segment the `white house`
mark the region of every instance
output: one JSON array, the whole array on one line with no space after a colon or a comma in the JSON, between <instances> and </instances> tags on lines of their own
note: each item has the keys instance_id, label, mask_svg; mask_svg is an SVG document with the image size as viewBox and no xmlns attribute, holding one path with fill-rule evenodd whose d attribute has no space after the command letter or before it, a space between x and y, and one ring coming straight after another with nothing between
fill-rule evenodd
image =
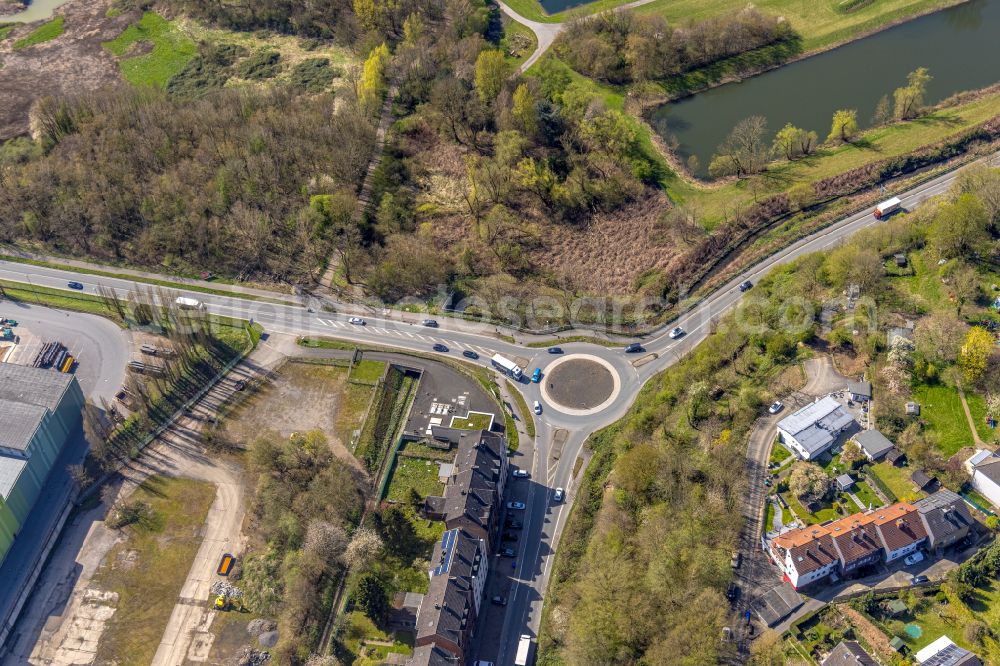
<instances>
[{"instance_id":1,"label":"white house","mask_svg":"<svg viewBox=\"0 0 1000 666\"><path fill-rule=\"evenodd\" d=\"M843 406L831 396L826 396L796 411L778 423L777 432L779 440L791 451L804 460L814 459L825 451L836 442L838 436L856 423L852 416L846 412Z\"/></svg>"},{"instance_id":2,"label":"white house","mask_svg":"<svg viewBox=\"0 0 1000 666\"><path fill-rule=\"evenodd\" d=\"M854 440L860 447L865 456L869 461L873 462L885 456L893 447L892 442L885 437L882 433L874 429L869 429L861 432L854 436Z\"/></svg>"},{"instance_id":3,"label":"white house","mask_svg":"<svg viewBox=\"0 0 1000 666\"><path fill-rule=\"evenodd\" d=\"M963 464L971 477L973 487L996 507L1000 507L1000 458L989 451L980 449Z\"/></svg>"},{"instance_id":4,"label":"white house","mask_svg":"<svg viewBox=\"0 0 1000 666\"><path fill-rule=\"evenodd\" d=\"M975 654L958 646L946 636L944 634L933 642L917 652L914 657L918 664L930 666L982 666L982 663Z\"/></svg>"}]
</instances>

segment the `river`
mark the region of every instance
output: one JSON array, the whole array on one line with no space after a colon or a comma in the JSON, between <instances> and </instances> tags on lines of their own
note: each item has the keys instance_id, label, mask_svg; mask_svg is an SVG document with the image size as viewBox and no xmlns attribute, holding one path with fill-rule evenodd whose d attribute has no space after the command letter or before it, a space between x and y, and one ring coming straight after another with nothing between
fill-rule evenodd
<instances>
[{"instance_id":1,"label":"river","mask_svg":"<svg viewBox=\"0 0 1000 666\"><path fill-rule=\"evenodd\" d=\"M5 23L28 23L41 20L46 19L52 16L54 10L69 1L67 0L33 0L24 10L13 14L0 16L0 24Z\"/></svg>"},{"instance_id":2,"label":"river","mask_svg":"<svg viewBox=\"0 0 1000 666\"><path fill-rule=\"evenodd\" d=\"M738 121L754 115L764 116L772 133L790 122L797 126L816 131L822 141L829 132L833 112L838 109L856 109L860 128L870 126L876 105L883 94L892 97L893 89L905 85L907 73L925 66L934 78L928 86L925 102L931 105L957 92L985 87L1000 80L1000 0L973 0L968 3L910 21L869 37L736 83L727 84L660 107L649 116L652 125L665 139L678 141L677 153L684 159L697 154L704 176L713 153Z\"/></svg>"}]
</instances>

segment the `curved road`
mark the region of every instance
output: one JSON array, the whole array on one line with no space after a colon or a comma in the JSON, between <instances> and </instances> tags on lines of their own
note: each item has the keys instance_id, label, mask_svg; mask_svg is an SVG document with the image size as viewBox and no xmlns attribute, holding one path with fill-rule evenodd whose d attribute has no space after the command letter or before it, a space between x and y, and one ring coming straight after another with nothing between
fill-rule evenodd
<instances>
[{"instance_id":1,"label":"curved road","mask_svg":"<svg viewBox=\"0 0 1000 666\"><path fill-rule=\"evenodd\" d=\"M500 666L508 666L513 658L512 649L521 633L536 634L540 623L542 601L561 533L575 493L571 483L573 467L588 435L624 416L645 382L680 359L708 336L714 322L737 305L742 298L753 298L753 291L741 295L737 286L745 280L756 281L775 266L785 264L807 253L828 250L856 232L879 223L868 208L796 243L731 280L674 323L688 332L675 341L662 329L644 341L645 352L626 356L620 347L612 348L586 343L561 344L565 353L588 353L606 361L619 373L621 392L602 412L581 417L567 414L545 399L537 384L522 383L517 386L529 405L537 399L543 406L543 413L536 417L537 429L533 450L526 441L523 451L531 458L532 484L511 484L515 498L524 500L530 506L524 517L523 539L519 543L515 583L510 592L498 651L476 655ZM450 318L442 320L440 329L420 327L418 315L389 310L367 319L367 326L351 325L344 314L311 312L304 307L263 302L197 292L177 292L202 301L210 313L254 320L268 330L313 336L327 336L353 342L429 353L434 343L446 345L452 358L467 349L480 354L476 364L489 367L489 357L498 352L516 360L523 367L544 369L553 358L544 349L498 340L494 327ZM57 269L0 261L0 278L64 289L68 279L79 280L90 294L100 285L112 288L124 297L135 285L127 280L76 274ZM905 209L912 209L930 197L946 192L958 173L953 170L899 195ZM566 502L552 505L550 492L559 485L567 489ZM553 439L558 429L567 431L557 460L553 455ZM523 335L524 340L545 344L545 339ZM527 485L525 496L516 496L519 489Z\"/></svg>"}]
</instances>

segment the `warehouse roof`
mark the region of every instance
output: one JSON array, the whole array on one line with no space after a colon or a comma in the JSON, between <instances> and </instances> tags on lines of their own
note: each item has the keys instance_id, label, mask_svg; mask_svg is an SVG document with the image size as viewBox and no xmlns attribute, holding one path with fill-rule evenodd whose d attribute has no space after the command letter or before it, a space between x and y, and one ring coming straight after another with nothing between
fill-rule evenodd
<instances>
[{"instance_id":1,"label":"warehouse roof","mask_svg":"<svg viewBox=\"0 0 1000 666\"><path fill-rule=\"evenodd\" d=\"M45 407L0 398L0 449L11 449L18 452L26 451L37 429L48 411Z\"/></svg>"},{"instance_id":2,"label":"warehouse roof","mask_svg":"<svg viewBox=\"0 0 1000 666\"><path fill-rule=\"evenodd\" d=\"M73 375L37 368L6 363L0 363L0 399L45 407L52 411L57 410L65 392L73 380Z\"/></svg>"},{"instance_id":3,"label":"warehouse roof","mask_svg":"<svg viewBox=\"0 0 1000 666\"><path fill-rule=\"evenodd\" d=\"M22 458L0 455L0 497L4 502L8 501L10 495L22 471L27 464L27 460Z\"/></svg>"},{"instance_id":4,"label":"warehouse roof","mask_svg":"<svg viewBox=\"0 0 1000 666\"><path fill-rule=\"evenodd\" d=\"M790 434L801 446L812 454L822 451L833 442L837 434L845 428L853 421L853 417L845 411L842 405L829 395L800 409L779 422L778 428Z\"/></svg>"}]
</instances>

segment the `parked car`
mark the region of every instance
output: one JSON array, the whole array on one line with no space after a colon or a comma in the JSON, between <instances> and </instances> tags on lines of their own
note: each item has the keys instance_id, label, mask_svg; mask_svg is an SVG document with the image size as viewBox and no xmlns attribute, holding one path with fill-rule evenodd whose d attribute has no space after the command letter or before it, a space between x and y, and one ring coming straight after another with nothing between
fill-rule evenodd
<instances>
[{"instance_id":1,"label":"parked car","mask_svg":"<svg viewBox=\"0 0 1000 666\"><path fill-rule=\"evenodd\" d=\"M479 354L474 351L470 350L463 350L463 356L467 358L475 360L479 358Z\"/></svg>"},{"instance_id":2,"label":"parked car","mask_svg":"<svg viewBox=\"0 0 1000 666\"><path fill-rule=\"evenodd\" d=\"M923 561L924 557L923 552L917 551L913 553L904 558L904 566L910 566L916 564Z\"/></svg>"},{"instance_id":3,"label":"parked car","mask_svg":"<svg viewBox=\"0 0 1000 666\"><path fill-rule=\"evenodd\" d=\"M738 551L733 551L731 559L731 566L733 569L737 569L740 567L742 559L742 554Z\"/></svg>"},{"instance_id":4,"label":"parked car","mask_svg":"<svg viewBox=\"0 0 1000 666\"><path fill-rule=\"evenodd\" d=\"M550 354L559 354L563 353L562 349L559 347L549 347L546 351Z\"/></svg>"},{"instance_id":5,"label":"parked car","mask_svg":"<svg viewBox=\"0 0 1000 666\"><path fill-rule=\"evenodd\" d=\"M512 541L516 542L518 539L518 534L513 532L505 532L502 536L503 541Z\"/></svg>"},{"instance_id":6,"label":"parked car","mask_svg":"<svg viewBox=\"0 0 1000 666\"><path fill-rule=\"evenodd\" d=\"M516 555L516 551L513 548L507 547L500 549L500 555L506 557L513 557Z\"/></svg>"},{"instance_id":7,"label":"parked car","mask_svg":"<svg viewBox=\"0 0 1000 666\"><path fill-rule=\"evenodd\" d=\"M765 487L771 487L772 483L772 481L770 477L768 477L764 479L764 483Z\"/></svg>"},{"instance_id":8,"label":"parked car","mask_svg":"<svg viewBox=\"0 0 1000 666\"><path fill-rule=\"evenodd\" d=\"M533 411L536 415L540 415L542 412L542 407L539 401L537 401L537 400L533 402Z\"/></svg>"},{"instance_id":9,"label":"parked car","mask_svg":"<svg viewBox=\"0 0 1000 666\"><path fill-rule=\"evenodd\" d=\"M530 476L530 472L527 470L519 468L513 469L512 475L517 478L527 478Z\"/></svg>"},{"instance_id":10,"label":"parked car","mask_svg":"<svg viewBox=\"0 0 1000 666\"><path fill-rule=\"evenodd\" d=\"M421 322L422 326L434 328L438 328L439 324L436 320L426 319Z\"/></svg>"},{"instance_id":11,"label":"parked car","mask_svg":"<svg viewBox=\"0 0 1000 666\"><path fill-rule=\"evenodd\" d=\"M734 582L730 582L729 586L727 587L726 596L730 601L734 601L738 598L740 593L740 589L738 585Z\"/></svg>"},{"instance_id":12,"label":"parked car","mask_svg":"<svg viewBox=\"0 0 1000 666\"><path fill-rule=\"evenodd\" d=\"M556 502L562 502L564 498L564 489L560 487L557 487L553 495L553 500Z\"/></svg>"},{"instance_id":13,"label":"parked car","mask_svg":"<svg viewBox=\"0 0 1000 666\"><path fill-rule=\"evenodd\" d=\"M776 401L768 408L768 412L773 415L778 413L783 409L784 405L781 401Z\"/></svg>"},{"instance_id":14,"label":"parked car","mask_svg":"<svg viewBox=\"0 0 1000 666\"><path fill-rule=\"evenodd\" d=\"M348 320L349 323L353 325L358 325L362 326L366 325L365 320L359 317L350 317Z\"/></svg>"},{"instance_id":15,"label":"parked car","mask_svg":"<svg viewBox=\"0 0 1000 666\"><path fill-rule=\"evenodd\" d=\"M536 368L533 373L531 379L532 383L539 383L542 376L541 368Z\"/></svg>"},{"instance_id":16,"label":"parked car","mask_svg":"<svg viewBox=\"0 0 1000 666\"><path fill-rule=\"evenodd\" d=\"M682 337L685 333L684 329L680 327L676 327L671 330L668 335L672 339L676 339Z\"/></svg>"},{"instance_id":17,"label":"parked car","mask_svg":"<svg viewBox=\"0 0 1000 666\"><path fill-rule=\"evenodd\" d=\"M503 526L507 529L520 529L523 527L523 523L520 521L512 519L506 519Z\"/></svg>"},{"instance_id":18,"label":"parked car","mask_svg":"<svg viewBox=\"0 0 1000 666\"><path fill-rule=\"evenodd\" d=\"M247 385L245 380L239 379L234 382L234 388L239 391L241 391L245 389Z\"/></svg>"},{"instance_id":19,"label":"parked car","mask_svg":"<svg viewBox=\"0 0 1000 666\"><path fill-rule=\"evenodd\" d=\"M929 582L929 578L925 575L918 575L911 578L911 584L916 585L925 584Z\"/></svg>"},{"instance_id":20,"label":"parked car","mask_svg":"<svg viewBox=\"0 0 1000 666\"><path fill-rule=\"evenodd\" d=\"M71 281L69 282L68 283L68 287L72 289L79 290L83 290L85 286L81 283L76 281Z\"/></svg>"},{"instance_id":21,"label":"parked car","mask_svg":"<svg viewBox=\"0 0 1000 666\"><path fill-rule=\"evenodd\" d=\"M506 606L507 602L506 598L500 595L492 596L491 602L496 605L501 606Z\"/></svg>"},{"instance_id":22,"label":"parked car","mask_svg":"<svg viewBox=\"0 0 1000 666\"><path fill-rule=\"evenodd\" d=\"M523 510L527 507L523 502L517 501L508 501L506 504L506 508L509 510Z\"/></svg>"},{"instance_id":23,"label":"parked car","mask_svg":"<svg viewBox=\"0 0 1000 666\"><path fill-rule=\"evenodd\" d=\"M753 285L750 280L746 280L739 285L740 292L745 292L751 289Z\"/></svg>"},{"instance_id":24,"label":"parked car","mask_svg":"<svg viewBox=\"0 0 1000 666\"><path fill-rule=\"evenodd\" d=\"M624 348L625 353L637 353L643 351L643 347L638 343L632 343Z\"/></svg>"},{"instance_id":25,"label":"parked car","mask_svg":"<svg viewBox=\"0 0 1000 666\"><path fill-rule=\"evenodd\" d=\"M437 343L433 345L433 351L440 352L449 352L448 347L443 344L439 343Z\"/></svg>"}]
</instances>

